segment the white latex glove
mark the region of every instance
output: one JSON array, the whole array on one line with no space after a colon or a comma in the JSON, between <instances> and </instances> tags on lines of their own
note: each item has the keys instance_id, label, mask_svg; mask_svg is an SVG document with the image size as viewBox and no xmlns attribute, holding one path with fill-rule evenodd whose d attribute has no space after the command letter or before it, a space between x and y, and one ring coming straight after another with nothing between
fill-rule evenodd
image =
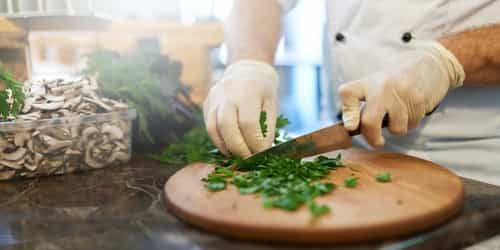
<instances>
[{"instance_id":1,"label":"white latex glove","mask_svg":"<svg viewBox=\"0 0 500 250\"><path fill-rule=\"evenodd\" d=\"M212 87L205 102L203 107L205 124L210 137L219 150L225 154L233 154L246 157L263 150L271 146L274 138L277 109L277 92L279 84L279 77L273 67L268 64L261 62L249 60L243 60L230 65L226 70L221 80ZM267 112L267 123L268 131L265 138L262 134L259 121L261 111Z\"/></svg>"},{"instance_id":2,"label":"white latex glove","mask_svg":"<svg viewBox=\"0 0 500 250\"><path fill-rule=\"evenodd\" d=\"M339 88L342 105L343 121L346 128L352 131L361 126L361 131L368 143L375 147L384 145L385 141L382 135L381 127L384 116L388 113L389 121L389 131L394 134L403 135L410 129L416 127L426 114L432 111L442 100L450 89L462 86L465 76L463 68L453 54L437 42L430 41L417 45L415 50L405 53L398 57L400 64L391 66L389 70L379 72L364 79L346 83Z\"/></svg>"}]
</instances>

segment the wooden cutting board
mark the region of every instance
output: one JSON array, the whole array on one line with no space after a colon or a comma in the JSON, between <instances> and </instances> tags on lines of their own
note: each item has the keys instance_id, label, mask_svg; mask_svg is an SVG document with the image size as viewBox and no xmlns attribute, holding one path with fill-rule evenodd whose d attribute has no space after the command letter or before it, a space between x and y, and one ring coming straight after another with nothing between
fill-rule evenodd
<instances>
[{"instance_id":1,"label":"wooden cutting board","mask_svg":"<svg viewBox=\"0 0 500 250\"><path fill-rule=\"evenodd\" d=\"M196 164L185 167L172 176L165 185L165 195L167 207L179 217L187 222L212 232L242 239L302 243L330 243L364 241L388 239L421 231L444 223L459 213L462 207L464 192L462 180L446 169L428 161L395 153L348 150L342 151L344 166L332 172L328 179L338 186L333 192L316 200L320 204L330 205L331 212L313 221L306 206L294 212L263 208L261 198L256 195L240 195L234 186L229 185L227 190L216 192L207 191L202 180L214 168L206 164ZM346 188L343 184L344 179L353 173L359 177L358 184L355 188ZM388 170L392 175L392 181L388 183L379 183L374 179L377 174ZM335 156L336 152L328 155Z\"/></svg>"}]
</instances>

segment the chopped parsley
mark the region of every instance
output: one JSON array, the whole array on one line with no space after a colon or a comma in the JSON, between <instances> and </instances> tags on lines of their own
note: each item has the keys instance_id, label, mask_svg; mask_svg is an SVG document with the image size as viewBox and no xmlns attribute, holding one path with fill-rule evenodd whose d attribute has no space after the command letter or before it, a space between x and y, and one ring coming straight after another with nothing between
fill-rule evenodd
<instances>
[{"instance_id":1,"label":"chopped parsley","mask_svg":"<svg viewBox=\"0 0 500 250\"><path fill-rule=\"evenodd\" d=\"M391 173L387 172L383 172L376 175L376 181L379 182L385 183L386 182L390 182L391 180Z\"/></svg>"},{"instance_id":2,"label":"chopped parsley","mask_svg":"<svg viewBox=\"0 0 500 250\"><path fill-rule=\"evenodd\" d=\"M269 208L277 208L289 211L295 211L302 205L306 204L312 216L316 217L329 212L330 208L324 205L318 205L313 199L327 194L333 191L336 185L330 182L322 182L321 179L325 177L333 170L342 165L340 153L336 158L331 158L320 156L312 161L303 161L289 158L285 156L277 155L267 156L263 159L259 159L259 162L247 162L241 159L235 159L235 168L224 168L218 167L203 180L207 188L212 191L218 191L223 190L226 186L226 182L236 186L240 194L244 195L249 194L257 194L263 198L263 206Z\"/></svg>"},{"instance_id":3,"label":"chopped parsley","mask_svg":"<svg viewBox=\"0 0 500 250\"><path fill-rule=\"evenodd\" d=\"M268 128L266 120L267 120L267 113L265 112L260 112L259 123L260 124L261 132L264 138L267 136Z\"/></svg>"},{"instance_id":4,"label":"chopped parsley","mask_svg":"<svg viewBox=\"0 0 500 250\"><path fill-rule=\"evenodd\" d=\"M353 188L357 186L358 177L357 177L353 175L352 175L348 177L344 180L344 186L349 188Z\"/></svg>"}]
</instances>

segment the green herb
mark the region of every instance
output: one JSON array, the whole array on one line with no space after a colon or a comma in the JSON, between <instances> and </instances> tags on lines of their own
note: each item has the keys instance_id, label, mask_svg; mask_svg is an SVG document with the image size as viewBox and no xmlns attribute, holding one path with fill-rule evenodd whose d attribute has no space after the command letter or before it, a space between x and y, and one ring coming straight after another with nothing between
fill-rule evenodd
<instances>
[{"instance_id":1,"label":"green herb","mask_svg":"<svg viewBox=\"0 0 500 250\"><path fill-rule=\"evenodd\" d=\"M309 210L312 216L314 217L318 217L324 214L326 214L330 212L330 207L329 207L325 205L319 205L319 206L314 202L309 202L308 205Z\"/></svg>"},{"instance_id":2,"label":"green herb","mask_svg":"<svg viewBox=\"0 0 500 250\"><path fill-rule=\"evenodd\" d=\"M0 80L5 84L5 89L0 91L0 115L4 120L11 116L17 116L22 108L25 97L23 89L21 83L15 80L9 72L0 64Z\"/></svg>"},{"instance_id":3,"label":"green herb","mask_svg":"<svg viewBox=\"0 0 500 250\"><path fill-rule=\"evenodd\" d=\"M352 188L356 187L357 185L358 177L352 175L348 177L344 180L344 183L345 187Z\"/></svg>"},{"instance_id":4,"label":"green herb","mask_svg":"<svg viewBox=\"0 0 500 250\"><path fill-rule=\"evenodd\" d=\"M264 138L267 136L268 128L266 121L267 119L267 113L265 112L260 112L259 122L262 134Z\"/></svg>"},{"instance_id":5,"label":"green herb","mask_svg":"<svg viewBox=\"0 0 500 250\"><path fill-rule=\"evenodd\" d=\"M380 173L376 175L376 181L379 182L390 182L391 180L391 174L388 172L382 172L384 173Z\"/></svg>"},{"instance_id":6,"label":"green herb","mask_svg":"<svg viewBox=\"0 0 500 250\"><path fill-rule=\"evenodd\" d=\"M218 151L211 141L204 126L197 126L185 134L179 141L180 142L173 143L168 146L159 154L153 154L147 155L151 158L167 164L180 165L186 165L197 162L203 162L210 163L221 166L228 166L239 159L235 156L227 157ZM276 137L280 136L279 131L285 127L288 123L288 120L282 116L278 116L276 124L280 126L276 126L275 142L281 143L282 139Z\"/></svg>"},{"instance_id":7,"label":"green herb","mask_svg":"<svg viewBox=\"0 0 500 250\"><path fill-rule=\"evenodd\" d=\"M193 104L189 96L189 89L179 81L182 70L182 66L179 62L171 60L166 56L161 54L158 46L153 42L142 41L134 51L126 55L122 55L110 50L99 49L88 55L87 68L83 73L87 75L96 75L99 83L99 91L103 96L124 101L136 110L138 114L137 124L134 128L134 144L137 144L139 149L146 150L151 150L151 145L162 146L178 141L179 134L183 134L201 121L201 110Z\"/></svg>"},{"instance_id":8,"label":"green herb","mask_svg":"<svg viewBox=\"0 0 500 250\"><path fill-rule=\"evenodd\" d=\"M212 191L218 191L223 190L221 183L225 180L237 187L240 194L257 194L263 197L263 206L269 208L277 208L295 212L302 205L307 204L313 218L326 213L330 210L327 206L318 206L314 201L315 198L328 194L335 188L335 184L328 182L320 182L320 180L328 175L330 171L335 169L341 165L341 156L339 155L335 158L330 158L322 156L318 157L314 160L305 162L280 155L271 155L257 161L249 163L241 159L235 159L234 162L239 173L234 174L230 174L226 171L233 171L232 168L221 168L227 170L222 174L221 169L217 168L204 179L207 188ZM214 185L221 188L216 189L210 188Z\"/></svg>"},{"instance_id":9,"label":"green herb","mask_svg":"<svg viewBox=\"0 0 500 250\"><path fill-rule=\"evenodd\" d=\"M283 129L285 127L290 124L289 120L282 115L279 115L276 121L276 126L275 135L274 144L279 144L289 139L286 133Z\"/></svg>"}]
</instances>

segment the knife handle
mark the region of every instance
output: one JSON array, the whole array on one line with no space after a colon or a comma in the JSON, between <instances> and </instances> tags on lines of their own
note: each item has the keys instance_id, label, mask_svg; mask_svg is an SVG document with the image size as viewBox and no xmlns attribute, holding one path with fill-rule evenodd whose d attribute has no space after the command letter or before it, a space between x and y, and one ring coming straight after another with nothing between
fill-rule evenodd
<instances>
[{"instance_id":1,"label":"knife handle","mask_svg":"<svg viewBox=\"0 0 500 250\"><path fill-rule=\"evenodd\" d=\"M382 124L382 128L385 128L389 126L389 116L386 114L383 119ZM361 126L357 126L359 127L357 129L353 131L349 131L349 135L352 136L360 135L361 133ZM436 106L432 111L426 114L426 116L429 116L434 113L439 106ZM340 117L342 117L341 114Z\"/></svg>"}]
</instances>

